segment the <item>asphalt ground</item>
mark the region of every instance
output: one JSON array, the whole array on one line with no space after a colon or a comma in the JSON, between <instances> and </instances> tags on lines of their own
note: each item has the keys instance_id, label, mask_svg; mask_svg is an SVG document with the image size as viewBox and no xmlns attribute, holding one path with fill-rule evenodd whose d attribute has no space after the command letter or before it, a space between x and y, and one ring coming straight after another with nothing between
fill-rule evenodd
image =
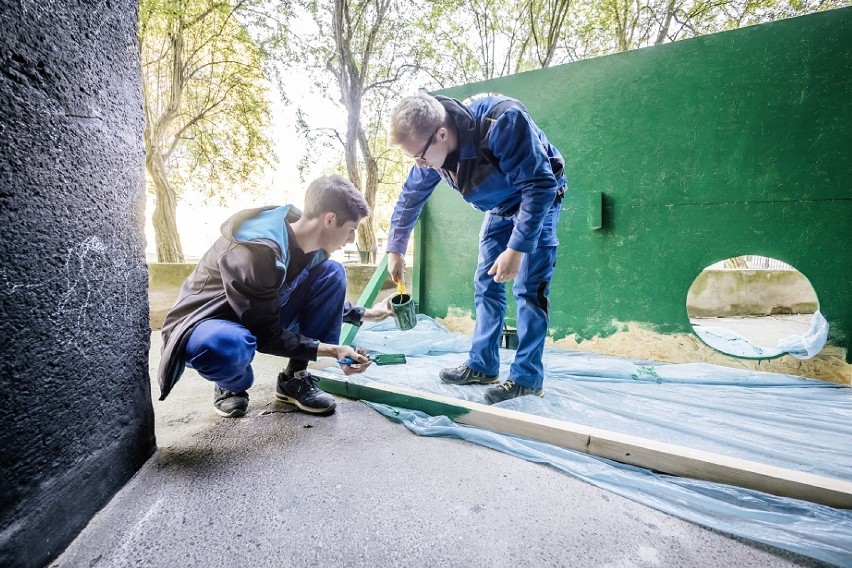
<instances>
[{"instance_id":1,"label":"asphalt ground","mask_svg":"<svg viewBox=\"0 0 852 568\"><path fill-rule=\"evenodd\" d=\"M92 521L52 566L230 567L235 566L418 566L727 567L824 566L821 562L696 526L597 488L546 465L530 463L484 447L453 439L419 437L358 401L339 398L337 412L329 417L310 416L274 399L274 380L286 360L260 354L254 362L256 379L248 415L239 419L220 418L212 409L213 386L188 370L166 401L154 401L158 451ZM160 344L158 331L152 335L150 367L156 370ZM155 399L159 389L151 382Z\"/></svg>"}]
</instances>

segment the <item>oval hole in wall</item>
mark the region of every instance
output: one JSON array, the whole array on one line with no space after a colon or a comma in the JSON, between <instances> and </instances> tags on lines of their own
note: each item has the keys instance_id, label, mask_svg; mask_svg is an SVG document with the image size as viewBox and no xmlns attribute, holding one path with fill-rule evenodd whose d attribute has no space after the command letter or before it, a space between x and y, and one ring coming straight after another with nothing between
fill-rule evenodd
<instances>
[{"instance_id":1,"label":"oval hole in wall","mask_svg":"<svg viewBox=\"0 0 852 568\"><path fill-rule=\"evenodd\" d=\"M819 307L817 295L808 279L792 266L776 259L753 255L746 255L726 259L705 268L694 280L687 294L687 310L694 332L709 346L721 352L737 357L755 359L766 359L781 356L786 352L778 347L778 341L793 336L803 336L810 330L812 317Z\"/></svg>"}]
</instances>

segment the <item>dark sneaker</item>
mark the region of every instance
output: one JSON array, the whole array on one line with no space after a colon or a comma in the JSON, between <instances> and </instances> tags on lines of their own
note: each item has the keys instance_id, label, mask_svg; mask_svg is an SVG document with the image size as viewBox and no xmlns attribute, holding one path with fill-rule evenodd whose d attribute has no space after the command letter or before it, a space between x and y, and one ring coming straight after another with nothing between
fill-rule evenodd
<instances>
[{"instance_id":1,"label":"dark sneaker","mask_svg":"<svg viewBox=\"0 0 852 568\"><path fill-rule=\"evenodd\" d=\"M493 404L521 396L532 395L543 397L543 389L537 389L516 384L508 380L498 386L487 389L485 393L485 399L488 404Z\"/></svg>"},{"instance_id":2,"label":"dark sneaker","mask_svg":"<svg viewBox=\"0 0 852 568\"><path fill-rule=\"evenodd\" d=\"M234 418L245 416L249 403L249 397L247 391L235 392L225 390L216 385L214 389L214 410L221 416Z\"/></svg>"},{"instance_id":3,"label":"dark sneaker","mask_svg":"<svg viewBox=\"0 0 852 568\"><path fill-rule=\"evenodd\" d=\"M439 377L445 383L456 385L481 384L493 384L499 380L498 375L487 375L469 368L465 363L455 368L444 368L439 373Z\"/></svg>"},{"instance_id":4,"label":"dark sneaker","mask_svg":"<svg viewBox=\"0 0 852 568\"><path fill-rule=\"evenodd\" d=\"M293 404L303 411L316 414L329 414L334 411L336 404L333 396L319 389L316 385L317 379L307 371L298 371L291 378L283 371L278 375L276 391L276 399Z\"/></svg>"}]
</instances>

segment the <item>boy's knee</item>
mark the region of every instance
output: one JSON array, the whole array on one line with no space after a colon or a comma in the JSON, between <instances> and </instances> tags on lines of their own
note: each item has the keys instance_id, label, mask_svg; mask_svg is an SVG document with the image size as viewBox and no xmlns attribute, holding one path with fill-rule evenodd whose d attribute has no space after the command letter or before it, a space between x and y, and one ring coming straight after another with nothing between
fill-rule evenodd
<instances>
[{"instance_id":1,"label":"boy's knee","mask_svg":"<svg viewBox=\"0 0 852 568\"><path fill-rule=\"evenodd\" d=\"M341 284L345 286L346 282L346 273L343 265L336 261L329 259L320 265L324 268L324 272L323 277L333 284Z\"/></svg>"},{"instance_id":2,"label":"boy's knee","mask_svg":"<svg viewBox=\"0 0 852 568\"><path fill-rule=\"evenodd\" d=\"M215 351L226 355L231 358L242 358L249 357L249 363L251 357L256 349L256 339L249 333L237 335L232 334L215 337L212 342L211 348Z\"/></svg>"},{"instance_id":3,"label":"boy's knee","mask_svg":"<svg viewBox=\"0 0 852 568\"><path fill-rule=\"evenodd\" d=\"M220 383L220 387L225 388L233 392L248 391L253 384L254 375L251 367L246 367L241 370L242 374L240 376L239 372L235 372L234 374L236 378L232 379L226 383Z\"/></svg>"},{"instance_id":4,"label":"boy's knee","mask_svg":"<svg viewBox=\"0 0 852 568\"><path fill-rule=\"evenodd\" d=\"M347 278L345 270L342 264L331 259L328 259L313 269L320 272L313 281L315 286L319 285L319 289L322 289L326 293L345 293L347 285Z\"/></svg>"},{"instance_id":5,"label":"boy's knee","mask_svg":"<svg viewBox=\"0 0 852 568\"><path fill-rule=\"evenodd\" d=\"M217 334L207 337L203 345L203 349L199 350L197 356L193 358L193 366L202 365L215 365L224 372L231 370L235 375L242 373L253 359L256 349L256 339L246 330L246 334Z\"/></svg>"}]
</instances>

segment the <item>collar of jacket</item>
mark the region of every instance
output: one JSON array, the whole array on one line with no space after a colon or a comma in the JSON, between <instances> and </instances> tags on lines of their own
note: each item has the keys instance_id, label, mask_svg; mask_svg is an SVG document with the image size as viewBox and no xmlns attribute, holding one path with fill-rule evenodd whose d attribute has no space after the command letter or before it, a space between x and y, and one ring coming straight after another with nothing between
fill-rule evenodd
<instances>
[{"instance_id":1,"label":"collar of jacket","mask_svg":"<svg viewBox=\"0 0 852 568\"><path fill-rule=\"evenodd\" d=\"M451 122L455 125L458 138L459 160L476 159L478 152L478 123L476 119L468 108L458 100L438 95L435 97L444 107Z\"/></svg>"},{"instance_id":2,"label":"collar of jacket","mask_svg":"<svg viewBox=\"0 0 852 568\"><path fill-rule=\"evenodd\" d=\"M289 240L285 220L292 223L301 216L301 211L290 205L278 207L271 206L240 211L222 225L222 232L223 236L236 242L252 242L268 246L269 242L275 243L277 256L276 264L286 273L289 262ZM319 250L314 256L313 260L307 268L312 268L331 256L324 250Z\"/></svg>"}]
</instances>

